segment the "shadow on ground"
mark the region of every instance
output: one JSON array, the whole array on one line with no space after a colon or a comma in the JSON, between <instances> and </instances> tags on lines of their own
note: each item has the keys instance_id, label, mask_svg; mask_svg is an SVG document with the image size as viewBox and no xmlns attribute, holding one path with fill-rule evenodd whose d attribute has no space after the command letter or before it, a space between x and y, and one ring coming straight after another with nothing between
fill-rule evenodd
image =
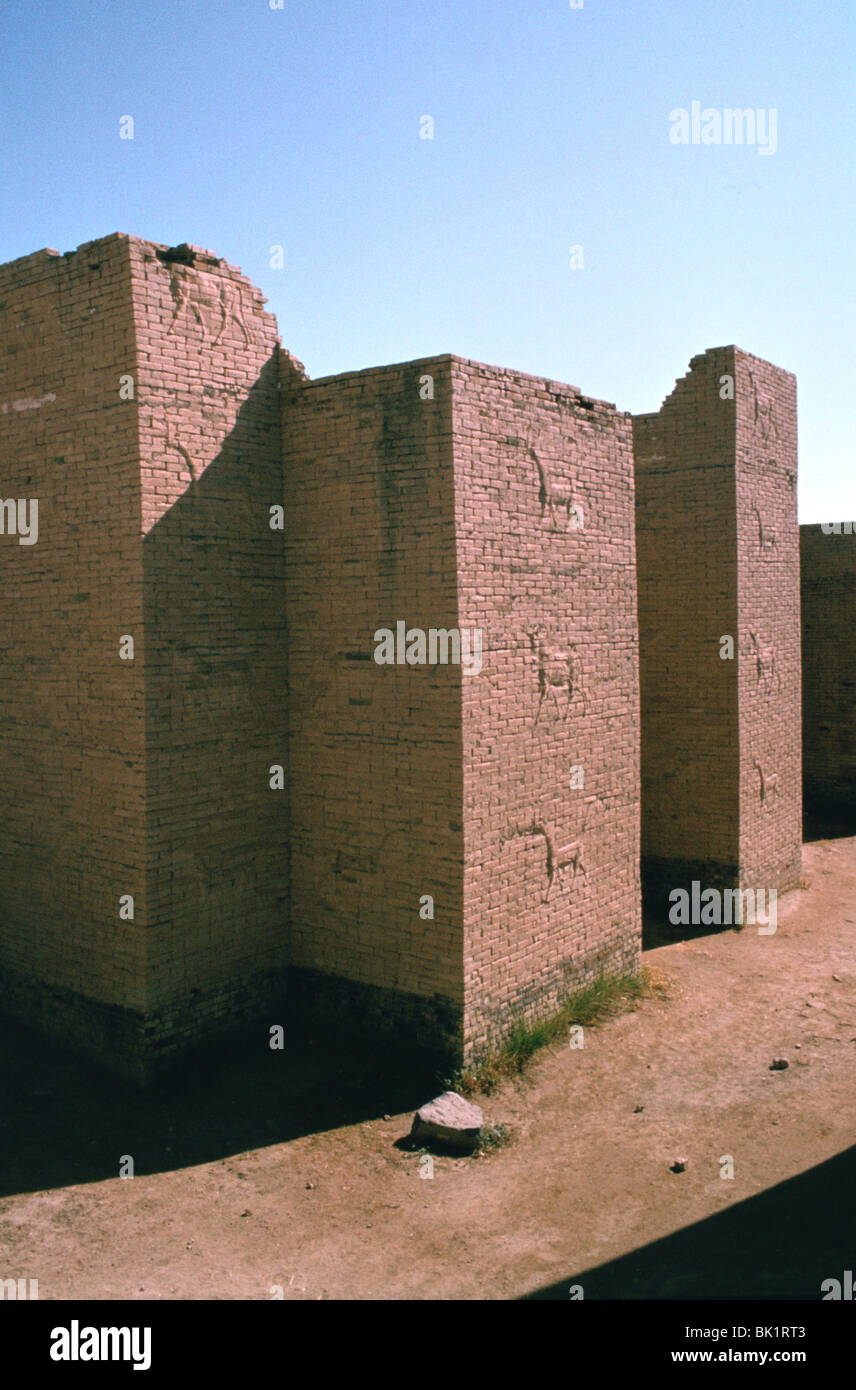
<instances>
[{"instance_id":1,"label":"shadow on ground","mask_svg":"<svg viewBox=\"0 0 856 1390\"><path fill-rule=\"evenodd\" d=\"M843 1277L845 1269L853 1269L856 1252L856 1206L852 1200L856 1176L856 1146L834 1158L715 1215L613 1261L581 1272L570 1273L562 1281L526 1295L526 1300L569 1300L571 1284L582 1285L584 1299L797 1299L817 1301L822 1298L821 1284L827 1279Z\"/></svg>"},{"instance_id":2,"label":"shadow on ground","mask_svg":"<svg viewBox=\"0 0 856 1390\"><path fill-rule=\"evenodd\" d=\"M642 950L646 951L669 945L682 941L694 940L720 934L724 931L734 931L732 926L684 925L676 926L670 923L666 913L645 906L643 910L642 941Z\"/></svg>"},{"instance_id":3,"label":"shadow on ground","mask_svg":"<svg viewBox=\"0 0 856 1390\"><path fill-rule=\"evenodd\" d=\"M316 1132L417 1108L440 1090L437 1058L413 1056L406 1069L360 1040L308 1039L301 1047L275 1051L246 1037L216 1048L209 1059L198 1057L171 1072L146 1091L124 1082L17 1023L0 1018L0 1111L3 1120L0 1147L0 1196L118 1177L121 1155L133 1155L136 1175L179 1169Z\"/></svg>"}]
</instances>

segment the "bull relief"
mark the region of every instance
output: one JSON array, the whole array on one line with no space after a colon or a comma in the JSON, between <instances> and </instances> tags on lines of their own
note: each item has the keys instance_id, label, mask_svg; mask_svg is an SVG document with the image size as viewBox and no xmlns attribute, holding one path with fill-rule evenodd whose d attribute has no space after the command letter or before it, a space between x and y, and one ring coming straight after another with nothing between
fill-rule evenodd
<instances>
[{"instance_id":1,"label":"bull relief","mask_svg":"<svg viewBox=\"0 0 856 1390\"><path fill-rule=\"evenodd\" d=\"M765 523L757 504L753 504L752 510L754 515L756 524L759 550L762 556L767 559L775 557L777 550L777 543L776 530L769 523Z\"/></svg>"},{"instance_id":2,"label":"bull relief","mask_svg":"<svg viewBox=\"0 0 856 1390\"><path fill-rule=\"evenodd\" d=\"M242 334L245 346L250 346L250 338L244 316L242 298L237 288L230 280L219 278L215 301L214 287L209 276L210 293L204 292L208 287L201 279L203 272L195 271L190 275L171 265L169 272L169 288L175 306L166 335L172 334L182 317L201 328L202 338L213 346L219 345L228 324L234 323Z\"/></svg>"},{"instance_id":3,"label":"bull relief","mask_svg":"<svg viewBox=\"0 0 856 1390\"><path fill-rule=\"evenodd\" d=\"M769 696L775 689L781 690L781 675L778 667L775 649L772 644L763 642L757 633L750 632L745 654L751 659L756 677L757 690Z\"/></svg>"},{"instance_id":4,"label":"bull relief","mask_svg":"<svg viewBox=\"0 0 856 1390\"><path fill-rule=\"evenodd\" d=\"M769 809L772 801L778 798L778 774L768 775L757 757L752 761L759 778L759 796L761 805L765 809Z\"/></svg>"},{"instance_id":5,"label":"bull relief","mask_svg":"<svg viewBox=\"0 0 856 1390\"><path fill-rule=\"evenodd\" d=\"M556 475L544 457L533 448L528 451L535 465L539 483L540 519L542 524L546 523L552 532L563 532L583 529L583 508L576 502L573 478L563 478Z\"/></svg>"},{"instance_id":6,"label":"bull relief","mask_svg":"<svg viewBox=\"0 0 856 1390\"><path fill-rule=\"evenodd\" d=\"M765 445L779 438L776 422L774 402L770 396L759 390L753 373L749 372L749 376L754 400L754 422L755 432L760 435L762 441Z\"/></svg>"},{"instance_id":7,"label":"bull relief","mask_svg":"<svg viewBox=\"0 0 856 1390\"><path fill-rule=\"evenodd\" d=\"M579 684L574 644L559 645L546 639L544 630L539 627L526 633L537 668L538 690L538 703L534 723L538 724L545 702L549 709L555 709L555 717L562 721L566 719L572 704L578 694L583 701L583 710L585 704Z\"/></svg>"}]
</instances>

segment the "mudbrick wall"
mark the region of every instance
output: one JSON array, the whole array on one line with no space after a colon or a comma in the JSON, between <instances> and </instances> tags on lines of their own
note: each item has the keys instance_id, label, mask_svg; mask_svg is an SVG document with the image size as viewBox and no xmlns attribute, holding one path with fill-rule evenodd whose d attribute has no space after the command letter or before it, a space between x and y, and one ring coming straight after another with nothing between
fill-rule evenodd
<instances>
[{"instance_id":1,"label":"mudbrick wall","mask_svg":"<svg viewBox=\"0 0 856 1390\"><path fill-rule=\"evenodd\" d=\"M694 880L713 888L740 886L783 892L799 883L801 858L800 653L796 499L796 396L793 376L730 346L698 355L659 412L635 417L642 747L642 881L653 900Z\"/></svg>"},{"instance_id":2,"label":"mudbrick wall","mask_svg":"<svg viewBox=\"0 0 856 1390\"><path fill-rule=\"evenodd\" d=\"M797 516L797 409L795 376L764 361L734 348L736 389L736 476L738 618L739 856L740 884L781 893L798 886L801 880L802 811L799 532Z\"/></svg>"},{"instance_id":3,"label":"mudbrick wall","mask_svg":"<svg viewBox=\"0 0 856 1390\"><path fill-rule=\"evenodd\" d=\"M559 383L453 357L453 422L459 612L462 627L481 629L484 647L482 671L463 680L464 968L465 1034L468 1055L502 1036L512 1014L542 1015L601 971L623 973L638 970L641 933L639 882L639 722L632 437L630 417Z\"/></svg>"},{"instance_id":4,"label":"mudbrick wall","mask_svg":"<svg viewBox=\"0 0 856 1390\"><path fill-rule=\"evenodd\" d=\"M226 1020L235 1023L279 1002L269 1021L281 1024L288 899L286 643L283 604L284 571L282 462L280 446L279 339L261 295L241 273L198 247L171 250L134 239L129 245L134 309L142 519L143 614L146 720L146 1024L149 1057L200 1040ZM285 374L301 370L283 354Z\"/></svg>"},{"instance_id":5,"label":"mudbrick wall","mask_svg":"<svg viewBox=\"0 0 856 1390\"><path fill-rule=\"evenodd\" d=\"M139 636L142 622L142 564L136 403L120 397L120 375L134 369L134 326L128 240L115 235L66 255L46 250L0 267L0 496L28 513L37 505L37 539L23 545L5 516L0 557L3 614L0 644L0 778L4 808L0 823L0 991L4 1008L73 1045L120 1057L135 1050L127 1021L141 1019L146 997L143 935L137 925L145 916L145 721L143 661L119 656L122 636ZM135 894L135 921L120 920L120 894Z\"/></svg>"},{"instance_id":6,"label":"mudbrick wall","mask_svg":"<svg viewBox=\"0 0 856 1390\"><path fill-rule=\"evenodd\" d=\"M803 671L803 744L804 788L807 801L822 806L856 806L856 521L800 526Z\"/></svg>"},{"instance_id":7,"label":"mudbrick wall","mask_svg":"<svg viewBox=\"0 0 856 1390\"><path fill-rule=\"evenodd\" d=\"M448 355L312 381L280 342L259 290L211 252L112 235L64 256L45 251L0 268L0 577L6 602L0 681L0 762L6 806L0 828L0 965L4 1007L135 1078L236 1024L310 1026L325 1017L399 1035L454 1060L470 1060L522 1015L532 1018L602 971L636 970L640 943L640 738L643 857L650 879L788 887L799 877L799 648L795 517L796 421L793 377L730 347L703 354L657 414L633 418L564 385Z\"/></svg>"},{"instance_id":8,"label":"mudbrick wall","mask_svg":"<svg viewBox=\"0 0 856 1390\"><path fill-rule=\"evenodd\" d=\"M283 397L283 443L287 498L285 611L288 632L291 904L289 1001L302 1011L369 1020L374 1027L402 1025L420 1045L460 1049L463 1004L461 666L402 660L379 664L375 633L457 628L458 616L450 360L446 357L316 380Z\"/></svg>"},{"instance_id":9,"label":"mudbrick wall","mask_svg":"<svg viewBox=\"0 0 856 1390\"><path fill-rule=\"evenodd\" d=\"M737 640L737 527L734 468L734 401L720 398L720 377L733 374L733 352L726 347L696 357L659 412L633 418L636 479L641 725L642 851L645 884L656 893L698 879L710 886L731 885L738 870L738 730L736 661L719 657L723 633Z\"/></svg>"},{"instance_id":10,"label":"mudbrick wall","mask_svg":"<svg viewBox=\"0 0 856 1390\"><path fill-rule=\"evenodd\" d=\"M137 1076L168 1054L282 999L288 891L283 528L270 509L283 504L279 422L280 383L303 372L280 348L273 319L247 278L205 251L114 236L88 244L67 257L45 252L2 268L2 495L39 498L39 541L31 547L0 537L0 561L10 613L0 692L0 757L9 810L0 829L3 1005Z\"/></svg>"}]
</instances>

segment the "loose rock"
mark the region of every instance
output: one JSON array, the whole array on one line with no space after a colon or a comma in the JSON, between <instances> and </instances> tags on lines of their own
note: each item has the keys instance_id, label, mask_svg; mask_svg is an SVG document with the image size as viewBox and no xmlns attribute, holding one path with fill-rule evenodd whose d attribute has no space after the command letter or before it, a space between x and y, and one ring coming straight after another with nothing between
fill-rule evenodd
<instances>
[{"instance_id":1,"label":"loose rock","mask_svg":"<svg viewBox=\"0 0 856 1390\"><path fill-rule=\"evenodd\" d=\"M410 1137L421 1142L432 1141L464 1150L472 1150L480 1138L484 1119L482 1109L449 1090L420 1108L415 1114Z\"/></svg>"}]
</instances>

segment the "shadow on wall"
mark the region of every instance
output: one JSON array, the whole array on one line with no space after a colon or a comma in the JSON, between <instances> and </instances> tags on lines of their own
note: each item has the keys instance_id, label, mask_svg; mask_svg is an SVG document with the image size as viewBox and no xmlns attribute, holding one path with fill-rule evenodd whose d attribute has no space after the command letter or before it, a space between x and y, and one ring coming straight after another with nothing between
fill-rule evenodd
<instances>
[{"instance_id":1,"label":"shadow on wall","mask_svg":"<svg viewBox=\"0 0 856 1390\"><path fill-rule=\"evenodd\" d=\"M270 528L270 507L284 504L280 440L278 361L274 353L252 387L214 461L203 472L193 457L194 444L173 421L162 446L170 480L183 473L187 490L152 527L143 540L147 812L147 900L145 913L147 1020L156 1050L161 1037L187 1039L252 1016L282 990L278 973L286 966L288 891L287 688L283 530ZM271 789L270 767L283 767L283 790ZM211 407L216 431L222 402ZM154 456L154 483L163 464ZM258 1023L266 1035L268 1009ZM154 491L144 476L144 498Z\"/></svg>"},{"instance_id":2,"label":"shadow on wall","mask_svg":"<svg viewBox=\"0 0 856 1390\"><path fill-rule=\"evenodd\" d=\"M825 1279L842 1279L845 1270L853 1268L853 1253L856 1246L856 1212L852 1199L856 1173L855 1146L824 1163L691 1226L615 1260L585 1271L568 1274L563 1280L526 1296L528 1300L569 1300L571 1285L582 1285L584 1299L789 1299L820 1300ZM667 1175L671 1181L681 1182L682 1175Z\"/></svg>"},{"instance_id":3,"label":"shadow on wall","mask_svg":"<svg viewBox=\"0 0 856 1390\"><path fill-rule=\"evenodd\" d=\"M803 837L806 842L844 838L848 838L856 835L856 805L831 804L822 802L816 802L805 799L803 811Z\"/></svg>"}]
</instances>

